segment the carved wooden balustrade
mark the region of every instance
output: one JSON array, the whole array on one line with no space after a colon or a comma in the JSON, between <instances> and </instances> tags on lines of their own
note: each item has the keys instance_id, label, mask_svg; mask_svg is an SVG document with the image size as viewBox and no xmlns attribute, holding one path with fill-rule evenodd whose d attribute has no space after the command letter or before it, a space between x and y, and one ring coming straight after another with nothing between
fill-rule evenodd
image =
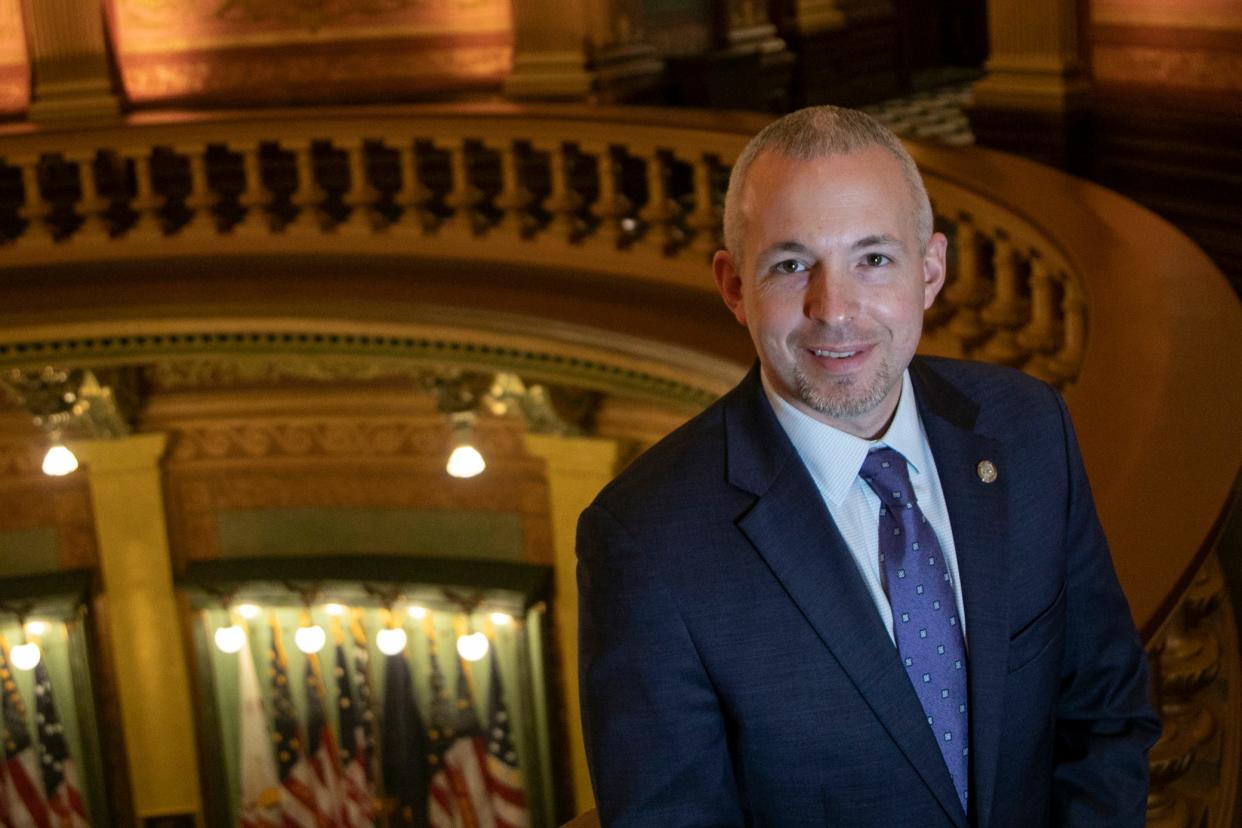
<instances>
[{"instance_id":1,"label":"carved wooden balustrade","mask_svg":"<svg viewBox=\"0 0 1242 828\"><path fill-rule=\"evenodd\" d=\"M455 259L513 261L711 289L706 263L720 244L722 202L729 166L759 122L744 118L731 130L664 113L605 111L591 120L491 110L416 110L200 117L70 133L0 134L0 266L245 252L379 252ZM1048 235L996 198L940 178L929 168L927 178L939 225L951 237L949 286L927 320L925 350L1013 364L1060 386L1073 379L1082 356L1087 323L1080 278Z\"/></svg>"}]
</instances>

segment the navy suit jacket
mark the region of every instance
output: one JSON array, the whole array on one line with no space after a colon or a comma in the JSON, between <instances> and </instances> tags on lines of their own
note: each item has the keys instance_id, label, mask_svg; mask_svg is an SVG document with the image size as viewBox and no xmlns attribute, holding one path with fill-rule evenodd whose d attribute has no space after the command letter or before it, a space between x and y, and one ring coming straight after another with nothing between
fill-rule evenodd
<instances>
[{"instance_id":1,"label":"navy suit jacket","mask_svg":"<svg viewBox=\"0 0 1242 828\"><path fill-rule=\"evenodd\" d=\"M970 815L964 814L914 691L859 573L812 480L771 410L755 368L739 386L633 463L584 512L579 522L580 676L586 748L601 821L606 826L840 825L845 826L1143 826L1149 749L1160 729L1148 701L1146 659L1110 561L1066 409L1051 388L1016 371L980 364L917 357L911 366L916 402L937 464L954 534L966 611L971 724ZM981 482L976 465L987 458L999 469L994 483Z\"/></svg>"}]
</instances>

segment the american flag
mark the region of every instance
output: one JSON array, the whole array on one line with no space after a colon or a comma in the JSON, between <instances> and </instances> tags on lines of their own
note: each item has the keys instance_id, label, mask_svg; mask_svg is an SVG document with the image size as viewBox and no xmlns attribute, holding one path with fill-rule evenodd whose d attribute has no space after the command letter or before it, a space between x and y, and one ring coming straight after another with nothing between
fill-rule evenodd
<instances>
[{"instance_id":1,"label":"american flag","mask_svg":"<svg viewBox=\"0 0 1242 828\"><path fill-rule=\"evenodd\" d=\"M490 665L489 732L487 736L487 754L486 767L491 803L498 828L526 828L529 824L529 813L525 807L523 783L516 751L512 738L511 722L504 699L496 648L491 649Z\"/></svg>"},{"instance_id":2,"label":"american flag","mask_svg":"<svg viewBox=\"0 0 1242 828\"><path fill-rule=\"evenodd\" d=\"M281 637L280 625L273 614L271 618L272 647L269 652L272 687L276 755L281 786L282 825L286 828L319 828L320 822L313 787L313 772L305 755L298 716L293 703L288 676L288 664Z\"/></svg>"},{"instance_id":3,"label":"american flag","mask_svg":"<svg viewBox=\"0 0 1242 828\"><path fill-rule=\"evenodd\" d=\"M308 741L307 754L310 758L313 771L312 784L321 824L337 825L342 804L341 798L342 786L340 758L333 733L326 717L325 704L325 690L317 654L308 654L305 667L305 685L308 716L307 725Z\"/></svg>"},{"instance_id":4,"label":"american flag","mask_svg":"<svg viewBox=\"0 0 1242 828\"><path fill-rule=\"evenodd\" d=\"M281 788L272 743L248 635L238 657L240 770L241 813L239 823L241 828L281 828Z\"/></svg>"},{"instance_id":5,"label":"american flag","mask_svg":"<svg viewBox=\"0 0 1242 828\"><path fill-rule=\"evenodd\" d=\"M84 802L78 787L75 765L70 755L54 699L52 687L45 663L41 659L35 668L36 721L38 728L44 788L53 824L59 828L88 828L89 823Z\"/></svg>"},{"instance_id":6,"label":"american flag","mask_svg":"<svg viewBox=\"0 0 1242 828\"><path fill-rule=\"evenodd\" d=\"M431 658L433 701L431 717L432 725L431 757L433 772L429 795L429 818L433 828L490 828L495 825L484 767L486 753L465 670L460 659L455 659L457 670L456 698L450 702L434 651Z\"/></svg>"},{"instance_id":7,"label":"american flag","mask_svg":"<svg viewBox=\"0 0 1242 828\"><path fill-rule=\"evenodd\" d=\"M341 823L348 828L370 828L373 824L373 797L367 771L366 742L365 730L354 702L343 643L338 640L335 653L335 672L338 694L338 719L343 767L342 778Z\"/></svg>"},{"instance_id":8,"label":"american flag","mask_svg":"<svg viewBox=\"0 0 1242 828\"><path fill-rule=\"evenodd\" d=\"M385 801L386 825L407 828L425 828L428 824L428 737L418 709L412 677L404 653L386 656L385 669L384 713L381 745Z\"/></svg>"},{"instance_id":9,"label":"american flag","mask_svg":"<svg viewBox=\"0 0 1242 828\"><path fill-rule=\"evenodd\" d=\"M52 828L51 815L45 799L33 742L27 725L25 708L9 666L7 642L0 638L0 679L3 683L4 745L4 823L12 828Z\"/></svg>"},{"instance_id":10,"label":"american flag","mask_svg":"<svg viewBox=\"0 0 1242 828\"><path fill-rule=\"evenodd\" d=\"M361 741L359 746L362 751L368 780L378 779L376 764L376 715L370 677L370 655L365 631L356 615L350 624L354 640L353 655L353 672L352 676L357 715L356 720L361 726Z\"/></svg>"}]
</instances>

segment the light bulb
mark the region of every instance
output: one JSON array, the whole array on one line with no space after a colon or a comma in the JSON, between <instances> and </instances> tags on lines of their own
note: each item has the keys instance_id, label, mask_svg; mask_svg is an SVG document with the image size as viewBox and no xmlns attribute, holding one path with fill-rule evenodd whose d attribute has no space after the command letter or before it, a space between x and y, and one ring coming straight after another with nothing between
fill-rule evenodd
<instances>
[{"instance_id":1,"label":"light bulb","mask_svg":"<svg viewBox=\"0 0 1242 828\"><path fill-rule=\"evenodd\" d=\"M494 625L505 626L511 624L513 621L513 617L507 613L499 612L494 612L489 616Z\"/></svg>"},{"instance_id":2,"label":"light bulb","mask_svg":"<svg viewBox=\"0 0 1242 828\"><path fill-rule=\"evenodd\" d=\"M41 654L38 645L33 643L25 643L13 647L10 651L10 660L15 668L25 671L33 670L38 664L41 658Z\"/></svg>"},{"instance_id":3,"label":"light bulb","mask_svg":"<svg viewBox=\"0 0 1242 828\"><path fill-rule=\"evenodd\" d=\"M42 471L49 476L64 476L70 474L78 468L79 464L77 457L72 451L63 445L57 444L48 449L43 460Z\"/></svg>"},{"instance_id":4,"label":"light bulb","mask_svg":"<svg viewBox=\"0 0 1242 828\"><path fill-rule=\"evenodd\" d=\"M485 470L486 464L481 454L472 445L461 445L454 449L449 458L446 468L448 474L456 478L470 478L478 475Z\"/></svg>"},{"instance_id":5,"label":"light bulb","mask_svg":"<svg viewBox=\"0 0 1242 828\"><path fill-rule=\"evenodd\" d=\"M243 603L236 607L237 611L244 619L251 620L257 617L261 611L259 606L252 603Z\"/></svg>"},{"instance_id":6,"label":"light bulb","mask_svg":"<svg viewBox=\"0 0 1242 828\"><path fill-rule=\"evenodd\" d=\"M378 631L376 635L376 645L383 654L391 656L401 653L405 648L407 641L407 634L402 628L386 628Z\"/></svg>"},{"instance_id":7,"label":"light bulb","mask_svg":"<svg viewBox=\"0 0 1242 828\"><path fill-rule=\"evenodd\" d=\"M457 650L462 658L472 662L481 660L488 653L489 643L487 637L481 631L470 634L460 636L457 641Z\"/></svg>"},{"instance_id":8,"label":"light bulb","mask_svg":"<svg viewBox=\"0 0 1242 828\"><path fill-rule=\"evenodd\" d=\"M326 642L326 634L322 627L315 625L298 627L294 636L295 643L299 650L306 654L314 654L322 650Z\"/></svg>"},{"instance_id":9,"label":"light bulb","mask_svg":"<svg viewBox=\"0 0 1242 828\"><path fill-rule=\"evenodd\" d=\"M220 651L229 654L237 653L244 647L246 640L245 632L241 626L235 624L229 626L217 628L214 635L215 644Z\"/></svg>"},{"instance_id":10,"label":"light bulb","mask_svg":"<svg viewBox=\"0 0 1242 828\"><path fill-rule=\"evenodd\" d=\"M45 622L35 620L26 622L25 626L25 630L28 635L35 636L42 636L46 631L47 626Z\"/></svg>"},{"instance_id":11,"label":"light bulb","mask_svg":"<svg viewBox=\"0 0 1242 828\"><path fill-rule=\"evenodd\" d=\"M414 605L410 605L407 610L408 615L412 618L421 620L426 617L427 611L424 607Z\"/></svg>"},{"instance_id":12,"label":"light bulb","mask_svg":"<svg viewBox=\"0 0 1242 828\"><path fill-rule=\"evenodd\" d=\"M337 603L330 603L325 606L325 610L328 615L340 617L344 615L346 611L346 607L344 605Z\"/></svg>"}]
</instances>

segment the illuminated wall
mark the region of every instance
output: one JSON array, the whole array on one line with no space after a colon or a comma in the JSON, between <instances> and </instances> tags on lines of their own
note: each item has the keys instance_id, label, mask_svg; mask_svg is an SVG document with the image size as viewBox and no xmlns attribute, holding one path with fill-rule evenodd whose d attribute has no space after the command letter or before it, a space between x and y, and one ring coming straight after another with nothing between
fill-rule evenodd
<instances>
[{"instance_id":1,"label":"illuminated wall","mask_svg":"<svg viewBox=\"0 0 1242 828\"><path fill-rule=\"evenodd\" d=\"M377 101L497 85L509 71L512 57L512 25L508 0L305 0L296 3L279 0L106 0L112 41L126 97L135 104L181 102L225 105Z\"/></svg>"},{"instance_id":2,"label":"illuminated wall","mask_svg":"<svg viewBox=\"0 0 1242 828\"><path fill-rule=\"evenodd\" d=\"M23 112L28 106L30 95L30 80L20 0L0 0L0 116Z\"/></svg>"},{"instance_id":3,"label":"illuminated wall","mask_svg":"<svg viewBox=\"0 0 1242 828\"><path fill-rule=\"evenodd\" d=\"M1235 93L1242 90L1242 5L1234 0L1091 0L1091 54L1094 78L1102 83L1194 89L1210 93Z\"/></svg>"}]
</instances>

